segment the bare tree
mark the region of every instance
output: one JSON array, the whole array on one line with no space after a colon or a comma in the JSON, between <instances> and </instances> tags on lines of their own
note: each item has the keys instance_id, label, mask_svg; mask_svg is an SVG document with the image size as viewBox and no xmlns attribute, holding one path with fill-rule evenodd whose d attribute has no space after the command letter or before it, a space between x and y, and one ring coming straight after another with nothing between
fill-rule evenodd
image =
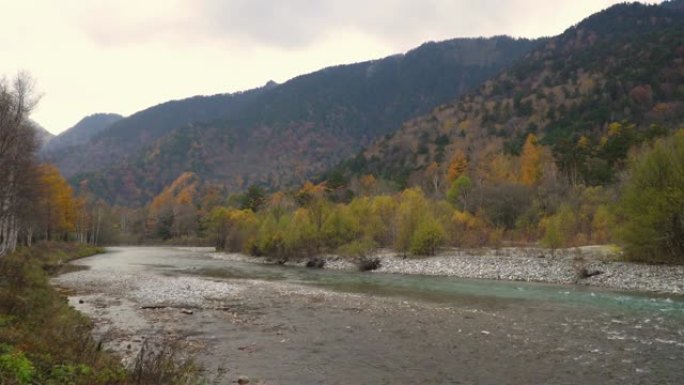
<instances>
[{"instance_id":1,"label":"bare tree","mask_svg":"<svg viewBox=\"0 0 684 385\"><path fill-rule=\"evenodd\" d=\"M35 187L36 152L38 147L35 131L28 119L29 114L38 101L33 95L33 81L30 76L25 73L21 73L11 82L4 78L0 80L0 257L15 249L22 229L29 233L27 217L30 212L31 201L30 196Z\"/></svg>"}]
</instances>

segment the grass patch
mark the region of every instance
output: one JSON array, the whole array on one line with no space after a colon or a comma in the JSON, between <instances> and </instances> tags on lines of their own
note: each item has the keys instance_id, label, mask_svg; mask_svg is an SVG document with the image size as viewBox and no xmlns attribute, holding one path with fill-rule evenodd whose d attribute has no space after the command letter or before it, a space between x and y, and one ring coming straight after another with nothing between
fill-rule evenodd
<instances>
[{"instance_id":1,"label":"grass patch","mask_svg":"<svg viewBox=\"0 0 684 385\"><path fill-rule=\"evenodd\" d=\"M7 385L42 384L49 385L66 384L70 385L129 384L159 384L150 378L140 382L142 377L126 371L118 358L103 351L101 345L92 338L92 322L69 306L65 298L49 285L49 276L70 260L100 253L102 249L83 245L64 243L43 243L30 248L25 248L0 259L0 384ZM165 362L165 369L172 372L173 364ZM183 384L191 383L186 375L183 380ZM177 384L172 381L165 381L166 384Z\"/></svg>"}]
</instances>

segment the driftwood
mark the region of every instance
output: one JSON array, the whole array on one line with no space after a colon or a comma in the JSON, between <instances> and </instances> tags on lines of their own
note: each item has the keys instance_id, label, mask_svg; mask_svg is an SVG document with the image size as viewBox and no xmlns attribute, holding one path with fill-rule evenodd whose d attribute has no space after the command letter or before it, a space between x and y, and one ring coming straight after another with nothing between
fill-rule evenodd
<instances>
[{"instance_id":1,"label":"driftwood","mask_svg":"<svg viewBox=\"0 0 684 385\"><path fill-rule=\"evenodd\" d=\"M146 310L169 309L180 309L182 313L190 315L195 313L193 310L186 307L182 307L165 305L142 305L139 309ZM232 309L232 307L222 306L224 307L219 307L209 308L205 309L207 310L228 311Z\"/></svg>"},{"instance_id":2,"label":"driftwood","mask_svg":"<svg viewBox=\"0 0 684 385\"><path fill-rule=\"evenodd\" d=\"M584 267L582 267L578 272L578 279L584 279L599 275L604 273L603 271L595 270L590 271Z\"/></svg>"}]
</instances>

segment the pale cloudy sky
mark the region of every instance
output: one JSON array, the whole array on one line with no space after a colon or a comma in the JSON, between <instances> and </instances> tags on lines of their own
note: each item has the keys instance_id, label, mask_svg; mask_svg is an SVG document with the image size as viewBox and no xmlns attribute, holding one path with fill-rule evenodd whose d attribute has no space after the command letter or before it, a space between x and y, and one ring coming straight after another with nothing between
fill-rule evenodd
<instances>
[{"instance_id":1,"label":"pale cloudy sky","mask_svg":"<svg viewBox=\"0 0 684 385\"><path fill-rule=\"evenodd\" d=\"M0 0L0 75L11 76L24 69L36 79L38 90L43 96L32 118L55 134L68 128L85 116L97 112L114 112L127 115L164 101L196 95L239 91L263 85L270 79L278 82L331 65L368 60L406 51L426 41L506 34L518 37L534 37L555 35L589 15L621 1L612 0L321 0Z\"/></svg>"}]
</instances>

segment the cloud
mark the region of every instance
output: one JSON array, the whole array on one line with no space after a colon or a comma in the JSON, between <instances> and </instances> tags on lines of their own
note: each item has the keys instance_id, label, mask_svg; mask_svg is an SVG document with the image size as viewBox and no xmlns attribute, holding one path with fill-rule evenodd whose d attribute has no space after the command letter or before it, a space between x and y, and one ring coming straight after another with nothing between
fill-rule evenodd
<instances>
[{"instance_id":1,"label":"cloud","mask_svg":"<svg viewBox=\"0 0 684 385\"><path fill-rule=\"evenodd\" d=\"M594 12L622 0L571 0L555 1L523 0L147 0L27 0L17 1L1 0L3 16L0 32L7 39L0 39L0 76L27 69L36 78L39 92L45 95L32 117L54 132L68 128L84 116L97 112L117 112L126 115L164 101L193 95L237 91L259 86L272 79L280 82L328 66L377 58L406 51L430 40L504 34L531 37L556 34Z\"/></svg>"},{"instance_id":2,"label":"cloud","mask_svg":"<svg viewBox=\"0 0 684 385\"><path fill-rule=\"evenodd\" d=\"M434 37L487 36L502 34L530 37L556 34L593 12L619 2L615 0L579 0L560 2L540 2L536 0L481 0L476 2L468 0L291 0L150 0L143 2L105 0L84 2L80 14L80 24L93 40L102 44L126 44L148 40L177 41L206 41L239 42L288 49L306 47L340 31L356 30L399 47Z\"/></svg>"}]
</instances>

